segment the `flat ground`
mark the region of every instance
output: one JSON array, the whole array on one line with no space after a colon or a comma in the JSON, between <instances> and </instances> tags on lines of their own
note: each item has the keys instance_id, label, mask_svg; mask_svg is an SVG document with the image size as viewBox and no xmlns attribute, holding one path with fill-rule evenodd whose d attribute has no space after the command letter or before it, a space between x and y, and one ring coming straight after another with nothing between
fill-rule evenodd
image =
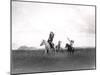
<instances>
[{"instance_id":1,"label":"flat ground","mask_svg":"<svg viewBox=\"0 0 100 75\"><path fill-rule=\"evenodd\" d=\"M48 54L44 54L44 50L35 50L33 51L31 50L32 51L28 50L30 51L26 50L28 51L22 50L13 50L12 53L12 59L11 61L12 65L11 69L12 67L12 74L23 73L29 73L40 72L55 71L72 70L87 69L95 69L95 48L78 48L77 50L76 48L74 54L72 54L70 55L66 50L60 51L62 52L54 53L52 52Z\"/></svg>"}]
</instances>

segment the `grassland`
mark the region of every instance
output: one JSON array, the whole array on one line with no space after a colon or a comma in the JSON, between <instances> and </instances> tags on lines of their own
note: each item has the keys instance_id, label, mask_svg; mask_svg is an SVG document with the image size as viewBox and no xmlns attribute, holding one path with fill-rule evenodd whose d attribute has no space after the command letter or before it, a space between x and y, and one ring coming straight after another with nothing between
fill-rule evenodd
<instances>
[{"instance_id":1,"label":"grassland","mask_svg":"<svg viewBox=\"0 0 100 75\"><path fill-rule=\"evenodd\" d=\"M12 67L11 65L12 70L12 74L25 73L30 73L43 72L58 71L63 71L67 70L65 71L74 70L80 70L84 69L82 70L89 69L95 69L95 64L96 52L95 48L76 48L74 54L71 54L71 55L65 50L60 51L55 53L53 52L52 52L48 54L44 54L44 50L12 50L12 55L11 53L12 61L11 59Z\"/></svg>"}]
</instances>

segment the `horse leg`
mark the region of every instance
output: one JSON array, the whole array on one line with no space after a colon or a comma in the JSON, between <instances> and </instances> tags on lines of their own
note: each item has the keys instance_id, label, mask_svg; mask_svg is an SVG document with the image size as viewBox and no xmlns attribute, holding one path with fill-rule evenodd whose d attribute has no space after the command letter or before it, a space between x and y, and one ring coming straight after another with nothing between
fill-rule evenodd
<instances>
[{"instance_id":1,"label":"horse leg","mask_svg":"<svg viewBox=\"0 0 100 75\"><path fill-rule=\"evenodd\" d=\"M68 54L69 56L70 54L70 50L67 50Z\"/></svg>"},{"instance_id":2,"label":"horse leg","mask_svg":"<svg viewBox=\"0 0 100 75\"><path fill-rule=\"evenodd\" d=\"M71 54L74 54L74 49L72 47L71 51Z\"/></svg>"},{"instance_id":3,"label":"horse leg","mask_svg":"<svg viewBox=\"0 0 100 75\"><path fill-rule=\"evenodd\" d=\"M74 53L74 48L73 50L73 55Z\"/></svg>"},{"instance_id":4,"label":"horse leg","mask_svg":"<svg viewBox=\"0 0 100 75\"><path fill-rule=\"evenodd\" d=\"M48 49L45 49L45 54L47 54L48 53Z\"/></svg>"},{"instance_id":5,"label":"horse leg","mask_svg":"<svg viewBox=\"0 0 100 75\"><path fill-rule=\"evenodd\" d=\"M68 55L70 55L70 51L68 49L67 51Z\"/></svg>"},{"instance_id":6,"label":"horse leg","mask_svg":"<svg viewBox=\"0 0 100 75\"><path fill-rule=\"evenodd\" d=\"M47 53L48 55L49 51L47 48Z\"/></svg>"},{"instance_id":7,"label":"horse leg","mask_svg":"<svg viewBox=\"0 0 100 75\"><path fill-rule=\"evenodd\" d=\"M53 52L54 50L54 53L56 53L56 49L54 48Z\"/></svg>"}]
</instances>

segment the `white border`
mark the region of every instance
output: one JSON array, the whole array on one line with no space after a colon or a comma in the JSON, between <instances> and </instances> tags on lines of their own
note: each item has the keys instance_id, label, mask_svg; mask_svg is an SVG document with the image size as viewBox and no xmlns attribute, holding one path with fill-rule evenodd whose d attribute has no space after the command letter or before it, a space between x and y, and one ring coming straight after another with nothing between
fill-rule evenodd
<instances>
[{"instance_id":1,"label":"white border","mask_svg":"<svg viewBox=\"0 0 100 75\"><path fill-rule=\"evenodd\" d=\"M10 0L0 0L0 75L9 75L10 73ZM46 73L32 74L24 74L27 75L67 75L65 74L70 75L75 75L73 74L81 75L79 74L83 75L87 74L92 75L99 75L100 73L100 49L99 51L100 47L100 38L99 40L100 36L100 28L99 30L100 26L100 0L38 0L39 1L53 2L66 3L81 4L96 5L97 7L97 69L95 70L91 70L77 71L61 72ZM38 1L36 0L34 0L36 1Z\"/></svg>"}]
</instances>

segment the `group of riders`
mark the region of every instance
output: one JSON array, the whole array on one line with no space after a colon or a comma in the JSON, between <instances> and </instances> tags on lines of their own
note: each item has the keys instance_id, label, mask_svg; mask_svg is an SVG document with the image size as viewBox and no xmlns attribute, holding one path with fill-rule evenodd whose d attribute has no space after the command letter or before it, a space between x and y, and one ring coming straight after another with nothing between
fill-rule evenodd
<instances>
[{"instance_id":1,"label":"group of riders","mask_svg":"<svg viewBox=\"0 0 100 75\"><path fill-rule=\"evenodd\" d=\"M68 39L70 38L67 38L69 42L69 43L70 44L66 43L65 48L67 48L67 50L73 52L74 50L73 46L74 42L75 41ZM54 33L52 32L50 32L49 37L47 41L49 43L50 47L50 48L54 49L54 42L53 44ZM60 50L58 49L62 48L60 47L61 45L61 41L58 41L58 46L57 44L56 49Z\"/></svg>"}]
</instances>

